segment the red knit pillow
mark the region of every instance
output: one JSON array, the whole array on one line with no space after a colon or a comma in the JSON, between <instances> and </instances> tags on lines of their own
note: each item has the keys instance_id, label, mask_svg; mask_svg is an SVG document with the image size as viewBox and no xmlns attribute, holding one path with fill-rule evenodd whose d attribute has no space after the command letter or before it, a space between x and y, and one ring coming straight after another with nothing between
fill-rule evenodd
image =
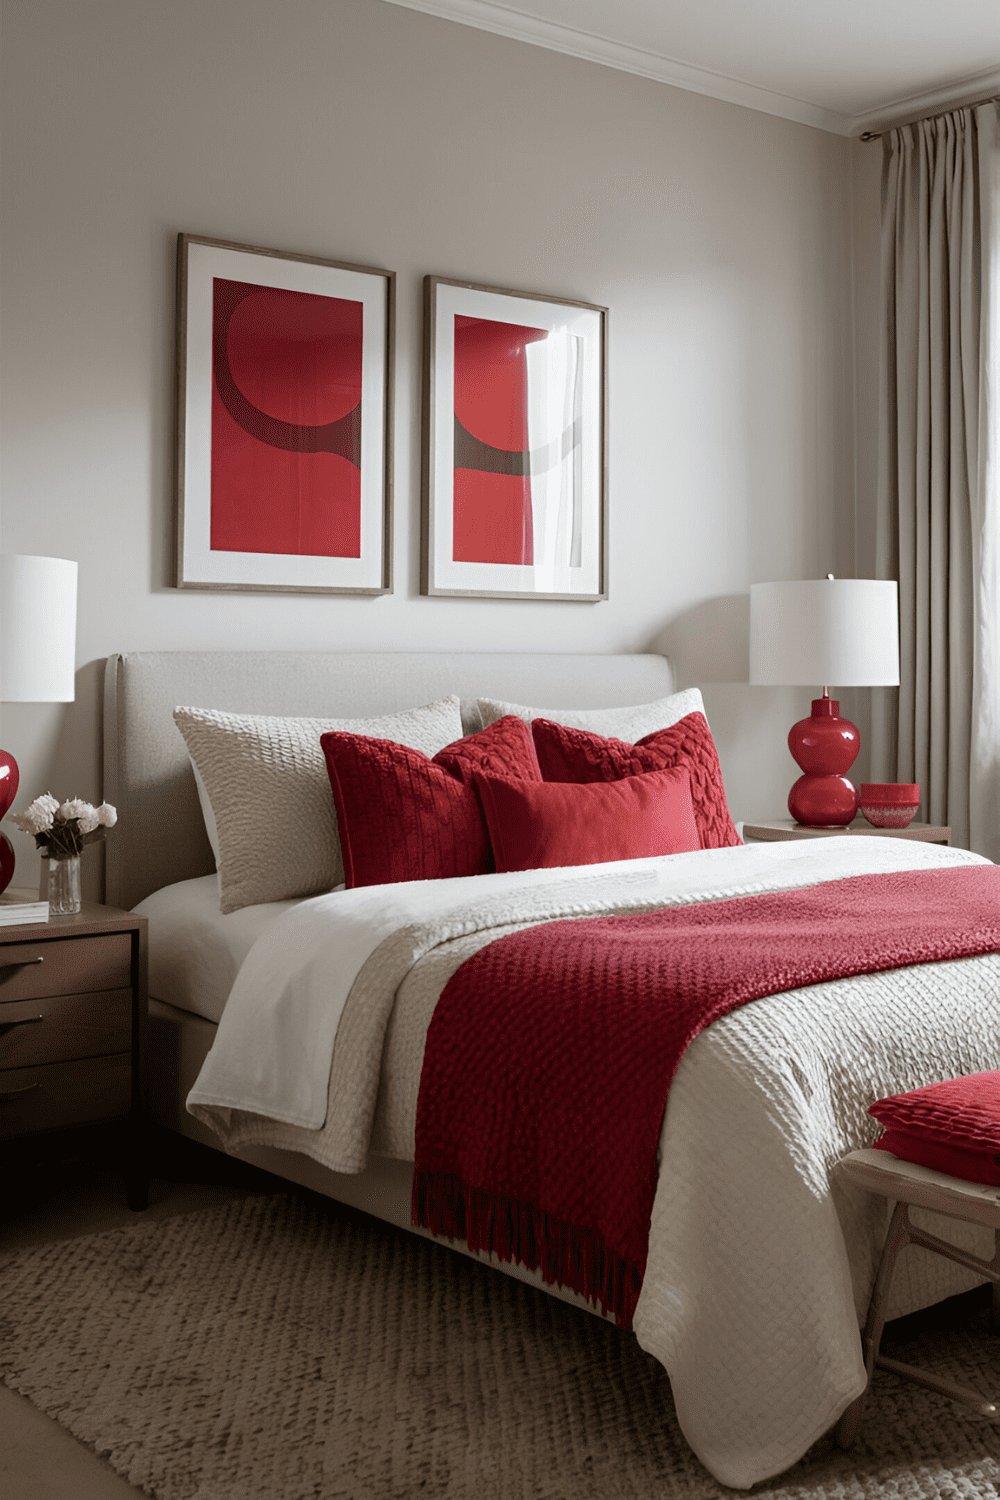
<instances>
[{"instance_id":1,"label":"red knit pillow","mask_svg":"<svg viewBox=\"0 0 1000 1500\"><path fill-rule=\"evenodd\" d=\"M489 842L472 776L478 769L541 783L529 729L520 719L508 715L481 732L448 745L431 759L421 752L390 741L342 732L327 732L320 737L336 806L347 887L485 873L493 868Z\"/></svg>"},{"instance_id":2,"label":"red knit pillow","mask_svg":"<svg viewBox=\"0 0 1000 1500\"><path fill-rule=\"evenodd\" d=\"M498 871L556 867L638 858L695 850L701 847L692 805L687 768L678 768L588 785L519 781L476 773L474 782L480 794Z\"/></svg>"},{"instance_id":3,"label":"red knit pillow","mask_svg":"<svg viewBox=\"0 0 1000 1500\"><path fill-rule=\"evenodd\" d=\"M718 756L705 715L694 711L669 728L646 735L634 745L540 719L533 720L531 727L542 775L546 782L586 783L617 780L622 777L683 766L689 771L694 815L703 848L736 846L740 841L728 810Z\"/></svg>"},{"instance_id":4,"label":"red knit pillow","mask_svg":"<svg viewBox=\"0 0 1000 1500\"><path fill-rule=\"evenodd\" d=\"M877 1101L868 1111L887 1128L875 1147L906 1160L968 1180L1000 1186L1000 1070L962 1076Z\"/></svg>"}]
</instances>

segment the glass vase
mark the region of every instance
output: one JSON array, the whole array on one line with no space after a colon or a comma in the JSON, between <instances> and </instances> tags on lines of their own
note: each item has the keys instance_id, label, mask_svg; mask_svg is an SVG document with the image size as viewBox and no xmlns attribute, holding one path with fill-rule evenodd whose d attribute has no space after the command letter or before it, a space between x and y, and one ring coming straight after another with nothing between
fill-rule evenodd
<instances>
[{"instance_id":1,"label":"glass vase","mask_svg":"<svg viewBox=\"0 0 1000 1500\"><path fill-rule=\"evenodd\" d=\"M81 909L81 856L73 855L63 859L49 859L48 894L50 915L70 915L79 913Z\"/></svg>"}]
</instances>

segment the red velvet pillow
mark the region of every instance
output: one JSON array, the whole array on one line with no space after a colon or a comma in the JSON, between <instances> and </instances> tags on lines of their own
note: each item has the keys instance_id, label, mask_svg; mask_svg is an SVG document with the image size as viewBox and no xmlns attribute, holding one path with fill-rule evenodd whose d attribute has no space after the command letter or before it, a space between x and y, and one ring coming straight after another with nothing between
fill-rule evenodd
<instances>
[{"instance_id":1,"label":"red velvet pillow","mask_svg":"<svg viewBox=\"0 0 1000 1500\"><path fill-rule=\"evenodd\" d=\"M327 732L321 739L337 813L347 887L485 873L493 868L490 847L479 800L471 777L478 769L542 784L530 733L521 719L509 715L480 732L448 745L431 759L419 751L385 740L343 732Z\"/></svg>"},{"instance_id":2,"label":"red velvet pillow","mask_svg":"<svg viewBox=\"0 0 1000 1500\"><path fill-rule=\"evenodd\" d=\"M689 772L694 815L703 848L728 847L741 843L728 810L717 752L705 715L694 711L669 728L646 735L634 745L541 719L532 720L532 732L543 778L547 782L594 783L683 765Z\"/></svg>"},{"instance_id":3,"label":"red velvet pillow","mask_svg":"<svg viewBox=\"0 0 1000 1500\"><path fill-rule=\"evenodd\" d=\"M968 1180L1000 1186L1000 1071L990 1071L959 1077L877 1101L868 1111L887 1128L876 1146L906 1160Z\"/></svg>"},{"instance_id":4,"label":"red velvet pillow","mask_svg":"<svg viewBox=\"0 0 1000 1500\"><path fill-rule=\"evenodd\" d=\"M476 773L474 782L480 794L498 871L556 867L644 857L696 850L701 847L693 810L687 768L678 768L589 785L519 781Z\"/></svg>"}]
</instances>

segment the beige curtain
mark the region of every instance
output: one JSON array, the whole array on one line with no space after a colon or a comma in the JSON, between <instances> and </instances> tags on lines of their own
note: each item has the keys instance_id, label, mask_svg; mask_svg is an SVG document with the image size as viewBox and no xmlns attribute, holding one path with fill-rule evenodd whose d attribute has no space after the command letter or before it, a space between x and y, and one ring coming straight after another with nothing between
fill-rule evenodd
<instances>
[{"instance_id":1,"label":"beige curtain","mask_svg":"<svg viewBox=\"0 0 1000 1500\"><path fill-rule=\"evenodd\" d=\"M1000 621L996 533L999 519L995 446L998 402L995 269L1000 240L997 231L998 107L994 102L893 130L884 137L881 263L883 297L877 575L900 581L900 686L897 694L881 694L873 726L873 775L922 785L921 816L929 822L952 825L953 842L1000 858L1000 659L995 640Z\"/></svg>"},{"instance_id":2,"label":"beige curtain","mask_svg":"<svg viewBox=\"0 0 1000 1500\"><path fill-rule=\"evenodd\" d=\"M972 508L974 629L970 786L970 847L1000 863L1000 101L977 110L982 258L980 377L979 387L978 470Z\"/></svg>"}]
</instances>

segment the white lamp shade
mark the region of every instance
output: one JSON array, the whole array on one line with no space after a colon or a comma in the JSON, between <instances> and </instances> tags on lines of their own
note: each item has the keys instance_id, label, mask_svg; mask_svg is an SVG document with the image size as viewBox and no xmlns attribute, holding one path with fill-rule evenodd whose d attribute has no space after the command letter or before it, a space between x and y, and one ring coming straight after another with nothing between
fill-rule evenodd
<instances>
[{"instance_id":1,"label":"white lamp shade","mask_svg":"<svg viewBox=\"0 0 1000 1500\"><path fill-rule=\"evenodd\" d=\"M899 680L898 614L897 585L894 581L828 579L753 584L750 591L750 683L760 685L814 686L897 685Z\"/></svg>"},{"instance_id":2,"label":"white lamp shade","mask_svg":"<svg viewBox=\"0 0 1000 1500\"><path fill-rule=\"evenodd\" d=\"M0 554L0 702L65 702L74 700L77 574L77 562L46 557Z\"/></svg>"}]
</instances>

